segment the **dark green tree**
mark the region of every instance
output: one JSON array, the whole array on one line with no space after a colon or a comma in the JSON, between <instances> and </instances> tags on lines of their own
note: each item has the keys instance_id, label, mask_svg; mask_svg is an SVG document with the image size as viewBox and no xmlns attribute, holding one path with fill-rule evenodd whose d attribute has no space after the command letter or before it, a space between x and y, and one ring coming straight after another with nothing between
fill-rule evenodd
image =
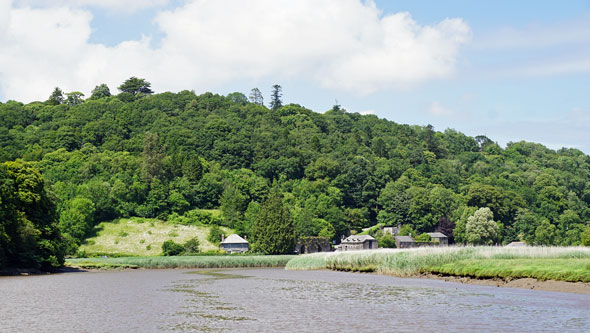
<instances>
[{"instance_id":1,"label":"dark green tree","mask_svg":"<svg viewBox=\"0 0 590 333\"><path fill-rule=\"evenodd\" d=\"M275 181L270 191L268 198L261 205L259 214L252 227L252 251L265 254L286 254L293 253L295 245L295 229L289 209L283 203L283 198L278 185Z\"/></svg>"},{"instance_id":2,"label":"dark green tree","mask_svg":"<svg viewBox=\"0 0 590 333\"><path fill-rule=\"evenodd\" d=\"M82 104L84 101L83 96L84 98L84 94L78 91L73 91L75 92L66 93L67 98L66 99L66 104L70 106L73 106Z\"/></svg>"},{"instance_id":3,"label":"dark green tree","mask_svg":"<svg viewBox=\"0 0 590 333\"><path fill-rule=\"evenodd\" d=\"M111 96L111 93L109 88L105 83L98 85L92 90L90 99L93 100Z\"/></svg>"},{"instance_id":4,"label":"dark green tree","mask_svg":"<svg viewBox=\"0 0 590 333\"><path fill-rule=\"evenodd\" d=\"M138 78L134 76L126 80L126 81L117 88L123 93L128 93L134 96L148 95L153 94L153 91L150 89L151 83L142 78Z\"/></svg>"},{"instance_id":5,"label":"dark green tree","mask_svg":"<svg viewBox=\"0 0 590 333\"><path fill-rule=\"evenodd\" d=\"M273 85L272 89L271 96L270 108L273 110L278 110L281 106L282 108L282 99L281 101L282 95L282 87L279 85Z\"/></svg>"},{"instance_id":6,"label":"dark green tree","mask_svg":"<svg viewBox=\"0 0 590 333\"><path fill-rule=\"evenodd\" d=\"M48 100L47 99L47 104L52 105L58 105L63 104L65 100L63 92L59 87L55 87Z\"/></svg>"}]
</instances>

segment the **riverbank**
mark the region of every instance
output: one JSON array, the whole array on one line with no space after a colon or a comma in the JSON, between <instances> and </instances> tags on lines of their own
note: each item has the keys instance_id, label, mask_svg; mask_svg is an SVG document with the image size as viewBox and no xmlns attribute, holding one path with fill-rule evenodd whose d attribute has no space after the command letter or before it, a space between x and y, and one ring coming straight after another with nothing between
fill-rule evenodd
<instances>
[{"instance_id":1,"label":"riverbank","mask_svg":"<svg viewBox=\"0 0 590 333\"><path fill-rule=\"evenodd\" d=\"M259 255L255 256L239 255L216 255L214 256L201 256L137 257L97 258L89 258L67 259L65 264L70 267L75 267L85 269L116 269L139 268L153 269L178 268L237 268L260 267L284 267L288 261L296 257L295 255Z\"/></svg>"},{"instance_id":2,"label":"riverbank","mask_svg":"<svg viewBox=\"0 0 590 333\"><path fill-rule=\"evenodd\" d=\"M424 248L397 250L376 250L347 252L321 253L301 256L292 260L287 264L286 269L297 270L325 269L358 272L370 272L401 277L437 278L448 281L483 285L581 293L590 294L590 248L578 247L537 247L515 248L491 247L447 247L445 248Z\"/></svg>"}]
</instances>

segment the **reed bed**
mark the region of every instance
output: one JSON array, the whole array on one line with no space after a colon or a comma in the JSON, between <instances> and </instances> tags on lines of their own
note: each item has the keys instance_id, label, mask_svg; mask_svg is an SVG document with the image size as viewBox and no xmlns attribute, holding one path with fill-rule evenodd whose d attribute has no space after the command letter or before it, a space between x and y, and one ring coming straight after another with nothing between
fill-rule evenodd
<instances>
[{"instance_id":1,"label":"reed bed","mask_svg":"<svg viewBox=\"0 0 590 333\"><path fill-rule=\"evenodd\" d=\"M265 256L224 255L220 256L182 256L160 257L129 257L107 258L90 258L68 259L66 263L68 266L84 268L115 268L119 267L159 269L172 268L235 268L258 267L284 267L288 261L295 257L294 255L271 255Z\"/></svg>"},{"instance_id":2,"label":"reed bed","mask_svg":"<svg viewBox=\"0 0 590 333\"><path fill-rule=\"evenodd\" d=\"M590 281L590 248L580 247L521 247L517 248L503 247L455 247L454 246L406 249L390 249L323 253L319 253L300 256L288 262L286 268L293 270L326 269L352 271L378 272L384 274L399 276L413 276L425 273L430 273L490 278L495 277L513 278L522 277L535 277L541 279L554 279L582 281ZM522 264L526 264L527 269L519 271L515 269L516 260L520 260ZM568 274L573 267L578 267L575 274ZM491 268L485 263L496 262L495 266ZM470 265L461 265L469 260Z\"/></svg>"}]
</instances>

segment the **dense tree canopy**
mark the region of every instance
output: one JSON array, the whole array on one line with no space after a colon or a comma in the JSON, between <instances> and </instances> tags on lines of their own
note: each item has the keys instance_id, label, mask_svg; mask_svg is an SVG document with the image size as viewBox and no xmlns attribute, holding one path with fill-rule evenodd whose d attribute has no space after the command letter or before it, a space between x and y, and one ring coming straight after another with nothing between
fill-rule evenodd
<instances>
[{"instance_id":1,"label":"dense tree canopy","mask_svg":"<svg viewBox=\"0 0 590 333\"><path fill-rule=\"evenodd\" d=\"M226 97L210 93L198 95L190 91L154 94L140 90L148 82L133 77L121 86L122 93L113 97L102 87L88 99L68 104L58 92L53 102L23 104L15 101L0 103L0 162L24 159L40 171L47 189L55 200L55 220L72 250L98 222L128 216L168 218L174 214L234 227L242 234L251 236L251 229L269 191L272 180L276 179L297 234L306 236L329 235L337 240L343 235L380 223L387 225L405 224L419 234L439 230L452 230L456 242L468 243L467 222L479 208L489 208L497 227L496 243L522 240L532 244L580 245L586 237L590 219L590 157L575 149L551 150L537 143L510 142L504 150L486 136L470 137L450 128L439 133L431 126L409 126L368 115L347 112L336 106L321 115L296 104L287 104L271 110L263 105L260 91L253 90L248 102L243 94L233 93ZM196 209L221 208L223 217L217 219L199 214Z\"/></svg>"}]
</instances>

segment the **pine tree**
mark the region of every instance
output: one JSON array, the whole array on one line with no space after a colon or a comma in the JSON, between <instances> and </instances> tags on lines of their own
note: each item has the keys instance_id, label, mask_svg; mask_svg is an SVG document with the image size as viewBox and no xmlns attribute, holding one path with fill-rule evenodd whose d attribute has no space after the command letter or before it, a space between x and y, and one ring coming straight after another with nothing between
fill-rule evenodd
<instances>
[{"instance_id":1,"label":"pine tree","mask_svg":"<svg viewBox=\"0 0 590 333\"><path fill-rule=\"evenodd\" d=\"M270 106L272 110L276 110L282 107L282 99L281 101L282 93L282 87L279 85L273 85L272 89Z\"/></svg>"},{"instance_id":2,"label":"pine tree","mask_svg":"<svg viewBox=\"0 0 590 333\"><path fill-rule=\"evenodd\" d=\"M291 215L287 207L283 206L282 197L278 184L275 181L266 201L261 205L259 214L252 227L252 238L254 239L251 245L253 251L265 254L288 254L294 252L295 242L295 229Z\"/></svg>"}]
</instances>

